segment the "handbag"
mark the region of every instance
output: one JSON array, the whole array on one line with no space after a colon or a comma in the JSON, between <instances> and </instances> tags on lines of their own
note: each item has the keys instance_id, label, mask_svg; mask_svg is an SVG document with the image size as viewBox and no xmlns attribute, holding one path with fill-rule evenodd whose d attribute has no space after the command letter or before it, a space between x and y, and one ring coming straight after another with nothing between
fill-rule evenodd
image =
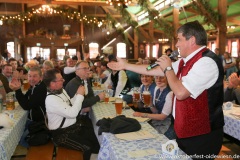
<instances>
[{"instance_id":1,"label":"handbag","mask_svg":"<svg viewBox=\"0 0 240 160\"><path fill-rule=\"evenodd\" d=\"M30 146L35 146L47 144L51 138L51 135L49 130L46 125L44 121L33 121L33 122L29 124L28 128L29 132L28 137L27 135L26 140Z\"/></svg>"}]
</instances>

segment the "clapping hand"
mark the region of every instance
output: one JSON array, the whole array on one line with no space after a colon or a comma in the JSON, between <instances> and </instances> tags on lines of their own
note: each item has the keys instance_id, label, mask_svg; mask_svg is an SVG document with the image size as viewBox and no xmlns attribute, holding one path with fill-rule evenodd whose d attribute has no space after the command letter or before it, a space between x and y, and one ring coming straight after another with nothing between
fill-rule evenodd
<instances>
[{"instance_id":1,"label":"clapping hand","mask_svg":"<svg viewBox=\"0 0 240 160\"><path fill-rule=\"evenodd\" d=\"M13 91L17 90L21 88L21 84L20 80L15 77L13 77L11 81L9 83L9 87L13 90L15 90Z\"/></svg>"}]
</instances>

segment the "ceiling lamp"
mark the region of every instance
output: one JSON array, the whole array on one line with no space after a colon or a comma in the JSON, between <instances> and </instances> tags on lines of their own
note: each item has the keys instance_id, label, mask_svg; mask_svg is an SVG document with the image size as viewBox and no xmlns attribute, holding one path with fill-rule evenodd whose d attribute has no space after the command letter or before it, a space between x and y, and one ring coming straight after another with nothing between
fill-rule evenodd
<instances>
[{"instance_id":1,"label":"ceiling lamp","mask_svg":"<svg viewBox=\"0 0 240 160\"><path fill-rule=\"evenodd\" d=\"M166 43L170 40L167 38L162 38L157 40L159 41L157 42L162 43Z\"/></svg>"},{"instance_id":2,"label":"ceiling lamp","mask_svg":"<svg viewBox=\"0 0 240 160\"><path fill-rule=\"evenodd\" d=\"M42 6L34 11L32 12L34 13L45 16L50 15L51 15L56 12L55 10L48 5L42 5Z\"/></svg>"},{"instance_id":3,"label":"ceiling lamp","mask_svg":"<svg viewBox=\"0 0 240 160\"><path fill-rule=\"evenodd\" d=\"M110 5L114 5L121 6L121 5L126 6L130 4L131 4L132 0L107 0L106 3Z\"/></svg>"}]
</instances>

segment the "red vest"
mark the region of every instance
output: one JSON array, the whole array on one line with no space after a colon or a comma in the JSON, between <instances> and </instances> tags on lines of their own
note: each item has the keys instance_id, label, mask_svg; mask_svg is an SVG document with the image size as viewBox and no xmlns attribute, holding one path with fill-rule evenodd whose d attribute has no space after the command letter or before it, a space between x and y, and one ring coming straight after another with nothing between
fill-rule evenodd
<instances>
[{"instance_id":1,"label":"red vest","mask_svg":"<svg viewBox=\"0 0 240 160\"><path fill-rule=\"evenodd\" d=\"M180 100L176 99L176 104L175 117L174 128L178 138L184 138L191 137L208 133L211 131L209 112L208 99L208 94L207 90L205 90L195 99L189 97L184 100ZM202 53L207 49L203 49L193 57L186 63L186 65L181 68L179 68L178 73L177 75L182 77L186 76L191 69L194 63L200 59L201 57L202 59Z\"/></svg>"}]
</instances>

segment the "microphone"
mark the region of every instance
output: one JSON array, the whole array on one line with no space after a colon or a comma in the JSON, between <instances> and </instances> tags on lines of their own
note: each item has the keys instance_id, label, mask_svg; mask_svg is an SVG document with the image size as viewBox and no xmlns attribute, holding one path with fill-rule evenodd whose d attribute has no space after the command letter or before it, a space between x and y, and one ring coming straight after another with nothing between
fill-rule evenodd
<instances>
[{"instance_id":1,"label":"microphone","mask_svg":"<svg viewBox=\"0 0 240 160\"><path fill-rule=\"evenodd\" d=\"M174 51L169 55L168 55L171 60L175 60L175 59L179 54L180 53L176 50ZM154 63L150 65L146 68L146 70L150 70L156 67L156 66L160 66L156 63Z\"/></svg>"}]
</instances>

